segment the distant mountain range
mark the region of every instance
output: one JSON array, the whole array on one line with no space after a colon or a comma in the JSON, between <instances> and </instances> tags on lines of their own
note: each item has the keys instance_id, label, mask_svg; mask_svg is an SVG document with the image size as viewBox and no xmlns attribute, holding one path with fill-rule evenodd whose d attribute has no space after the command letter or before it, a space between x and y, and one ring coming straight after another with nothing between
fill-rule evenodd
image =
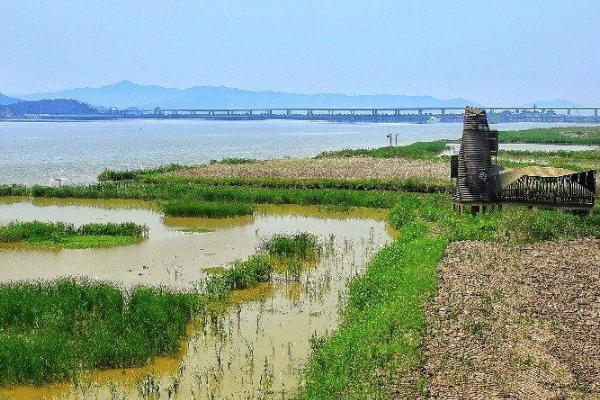
<instances>
[{"instance_id":1,"label":"distant mountain range","mask_svg":"<svg viewBox=\"0 0 600 400\"><path fill-rule=\"evenodd\" d=\"M46 93L18 96L27 100L56 99L73 99L99 107L116 107L120 109L131 108L151 109L158 106L165 108L272 108L342 107L360 108L365 107L391 108L396 107L463 107L467 105L479 105L475 102L461 98L443 100L429 96L379 95L309 94L300 94L270 91L252 91L223 87L197 86L186 89L167 88L153 85L139 85L126 80L116 84L95 88L82 88Z\"/></svg>"},{"instance_id":2,"label":"distant mountain range","mask_svg":"<svg viewBox=\"0 0 600 400\"><path fill-rule=\"evenodd\" d=\"M21 101L19 99L7 96L1 93L0 94L0 105L6 105L14 103Z\"/></svg>"}]
</instances>

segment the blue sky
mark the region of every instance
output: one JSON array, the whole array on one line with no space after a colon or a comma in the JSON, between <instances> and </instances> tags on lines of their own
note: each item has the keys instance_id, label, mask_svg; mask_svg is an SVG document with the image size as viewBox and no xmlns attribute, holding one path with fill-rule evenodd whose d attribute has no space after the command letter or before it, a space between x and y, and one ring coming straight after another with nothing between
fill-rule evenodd
<instances>
[{"instance_id":1,"label":"blue sky","mask_svg":"<svg viewBox=\"0 0 600 400\"><path fill-rule=\"evenodd\" d=\"M580 104L600 105L600 1L501 0L495 1L326 1L151 1L52 1L2 0L0 7L0 92L15 94L49 91L86 86L100 86L126 79L139 83L183 88L196 85L226 86L247 89L266 89L305 93L330 92L353 94L426 94L442 98L463 97L489 105L520 104L535 100L565 98Z\"/></svg>"}]
</instances>

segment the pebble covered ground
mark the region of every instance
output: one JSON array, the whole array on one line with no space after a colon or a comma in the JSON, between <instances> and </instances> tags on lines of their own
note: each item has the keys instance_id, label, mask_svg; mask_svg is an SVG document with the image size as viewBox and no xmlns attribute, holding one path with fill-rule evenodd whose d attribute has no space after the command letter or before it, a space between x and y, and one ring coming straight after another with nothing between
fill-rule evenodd
<instances>
[{"instance_id":1,"label":"pebble covered ground","mask_svg":"<svg viewBox=\"0 0 600 400\"><path fill-rule=\"evenodd\" d=\"M222 178L227 177L250 178L267 178L318 179L322 178L343 179L367 179L372 178L385 179L424 178L448 180L450 175L449 163L423 160L410 160L398 158L383 159L363 157L356 157L352 158L304 159L281 159L245 164L218 164L201 165L194 168L177 171L173 175L188 177L209 177Z\"/></svg>"},{"instance_id":2,"label":"pebble covered ground","mask_svg":"<svg viewBox=\"0 0 600 400\"><path fill-rule=\"evenodd\" d=\"M427 397L437 399L600 399L600 240L578 240L580 241L548 242L525 246L512 247L495 243L471 242L458 242L450 245L445 259L439 267L439 288L437 296L428 304L429 329L425 342L425 367L423 373L428 379Z\"/></svg>"}]
</instances>

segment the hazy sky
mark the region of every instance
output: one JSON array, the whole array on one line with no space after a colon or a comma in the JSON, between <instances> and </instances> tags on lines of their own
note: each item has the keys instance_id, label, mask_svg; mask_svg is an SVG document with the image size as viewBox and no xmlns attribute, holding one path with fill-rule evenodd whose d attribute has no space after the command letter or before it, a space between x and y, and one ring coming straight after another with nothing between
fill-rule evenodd
<instances>
[{"instance_id":1,"label":"hazy sky","mask_svg":"<svg viewBox=\"0 0 600 400\"><path fill-rule=\"evenodd\" d=\"M353 94L427 94L442 98L463 97L486 104L520 104L534 100L564 98L583 104L600 105L600 1L519 0L473 1L376 1L282 1L128 1L0 0L0 93L21 94L87 86L100 86L126 79L139 83L183 88L196 85L219 85L248 89L267 89L305 93L334 92Z\"/></svg>"}]
</instances>

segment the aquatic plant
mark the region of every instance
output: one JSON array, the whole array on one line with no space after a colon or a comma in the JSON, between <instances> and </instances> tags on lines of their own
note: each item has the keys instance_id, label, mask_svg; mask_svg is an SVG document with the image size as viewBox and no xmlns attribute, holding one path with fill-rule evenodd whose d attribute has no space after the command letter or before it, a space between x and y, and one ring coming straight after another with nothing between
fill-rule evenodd
<instances>
[{"instance_id":1,"label":"aquatic plant","mask_svg":"<svg viewBox=\"0 0 600 400\"><path fill-rule=\"evenodd\" d=\"M261 245L261 249L265 251L269 255L282 258L302 259L304 260L317 258L320 252L320 245L316 236L313 234L306 232L301 232L293 234L277 234L266 240Z\"/></svg>"},{"instance_id":2,"label":"aquatic plant","mask_svg":"<svg viewBox=\"0 0 600 400\"><path fill-rule=\"evenodd\" d=\"M72 224L60 222L46 222L35 221L31 222L13 222L4 226L0 226L0 242L8 243L25 242L32 246L73 248L106 247L129 244L147 236L148 227L132 223L97 223L87 224L77 227Z\"/></svg>"},{"instance_id":3,"label":"aquatic plant","mask_svg":"<svg viewBox=\"0 0 600 400\"><path fill-rule=\"evenodd\" d=\"M194 200L179 200L175 201L171 201L164 204L163 211L166 215L184 217L198 217L221 218L248 215L252 215L254 211L254 207L248 204L240 203L203 202Z\"/></svg>"},{"instance_id":4,"label":"aquatic plant","mask_svg":"<svg viewBox=\"0 0 600 400\"><path fill-rule=\"evenodd\" d=\"M175 355L179 350L188 323L201 304L198 297L194 295L136 286L129 296L113 284L66 279L52 282L18 283L0 284L0 385L24 384L39 384L72 376L80 369L101 368L119 368L145 364L154 355Z\"/></svg>"},{"instance_id":5,"label":"aquatic plant","mask_svg":"<svg viewBox=\"0 0 600 400\"><path fill-rule=\"evenodd\" d=\"M273 271L273 264L270 258L260 254L251 257L245 260L236 260L229 268L218 268L213 270L206 282L205 287L206 294L210 297L221 299L226 298L230 291L250 288L260 283L269 282Z\"/></svg>"}]
</instances>

